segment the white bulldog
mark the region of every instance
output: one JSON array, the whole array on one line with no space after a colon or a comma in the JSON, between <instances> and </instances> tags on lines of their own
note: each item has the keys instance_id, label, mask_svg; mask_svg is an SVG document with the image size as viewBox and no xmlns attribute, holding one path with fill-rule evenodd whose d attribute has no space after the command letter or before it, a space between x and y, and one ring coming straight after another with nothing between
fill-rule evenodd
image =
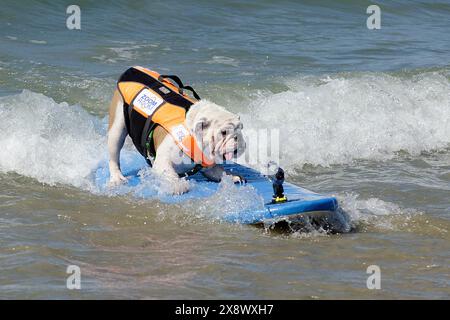
<instances>
[{"instance_id":1,"label":"white bulldog","mask_svg":"<svg viewBox=\"0 0 450 320\"><path fill-rule=\"evenodd\" d=\"M197 141L203 144L198 146L208 158L215 161L215 165L201 170L204 176L211 180L219 182L225 171L220 164L225 160L230 160L235 157L239 157L245 150L245 144L242 134L243 125L238 116L213 103L206 101L199 101L191 106L186 115L185 124ZM189 185L187 181L179 176L193 169L195 165L192 160L185 155L176 144L173 138L159 125L155 130L153 135L154 145L157 152L152 165L154 172L166 179L168 192L175 194L181 194L188 191ZM109 113L108 146L109 153L110 185L112 186L128 181L121 172L119 158L127 133L123 109L123 99L116 88L111 103ZM238 176L233 176L233 182L242 182L242 178Z\"/></svg>"}]
</instances>

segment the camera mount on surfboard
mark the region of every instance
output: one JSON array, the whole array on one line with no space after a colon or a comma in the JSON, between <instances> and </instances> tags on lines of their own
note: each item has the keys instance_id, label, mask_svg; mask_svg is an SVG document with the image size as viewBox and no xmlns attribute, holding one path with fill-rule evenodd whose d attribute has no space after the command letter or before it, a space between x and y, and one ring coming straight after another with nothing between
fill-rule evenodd
<instances>
[{"instance_id":1,"label":"camera mount on surfboard","mask_svg":"<svg viewBox=\"0 0 450 320\"><path fill-rule=\"evenodd\" d=\"M285 178L284 174L284 170L280 167L279 167L277 163L271 160L267 165L267 177L271 180L273 189L272 203L282 203L287 201L287 198L284 194L284 189L283 185Z\"/></svg>"}]
</instances>

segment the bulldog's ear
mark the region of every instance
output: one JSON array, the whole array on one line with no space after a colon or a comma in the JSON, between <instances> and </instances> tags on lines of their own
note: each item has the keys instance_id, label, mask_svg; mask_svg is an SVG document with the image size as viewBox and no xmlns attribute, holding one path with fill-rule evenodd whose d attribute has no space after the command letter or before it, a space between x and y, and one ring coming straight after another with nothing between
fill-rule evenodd
<instances>
[{"instance_id":1,"label":"bulldog's ear","mask_svg":"<svg viewBox=\"0 0 450 320\"><path fill-rule=\"evenodd\" d=\"M197 135L201 135L205 129L206 130L209 127L211 122L205 118L203 117L202 117L195 123L194 128L194 133Z\"/></svg>"}]
</instances>

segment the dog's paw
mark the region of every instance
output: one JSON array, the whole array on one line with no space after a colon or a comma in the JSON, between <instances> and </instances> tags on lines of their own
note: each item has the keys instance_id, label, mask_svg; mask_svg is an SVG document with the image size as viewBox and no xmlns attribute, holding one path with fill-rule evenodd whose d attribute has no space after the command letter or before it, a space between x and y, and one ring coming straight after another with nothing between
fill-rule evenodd
<instances>
[{"instance_id":1,"label":"dog's paw","mask_svg":"<svg viewBox=\"0 0 450 320\"><path fill-rule=\"evenodd\" d=\"M165 191L170 194L173 195L180 195L189 191L189 183L187 180L183 179L179 179L176 181L172 181L167 184L167 188Z\"/></svg>"},{"instance_id":2,"label":"dog's paw","mask_svg":"<svg viewBox=\"0 0 450 320\"><path fill-rule=\"evenodd\" d=\"M114 187L122 184L126 184L128 181L128 179L121 174L116 174L118 175L111 176L110 180L108 184L109 187Z\"/></svg>"},{"instance_id":3,"label":"dog's paw","mask_svg":"<svg viewBox=\"0 0 450 320\"><path fill-rule=\"evenodd\" d=\"M233 175L232 177L232 181L235 183L240 184L244 184L248 181L246 179L238 175Z\"/></svg>"}]
</instances>

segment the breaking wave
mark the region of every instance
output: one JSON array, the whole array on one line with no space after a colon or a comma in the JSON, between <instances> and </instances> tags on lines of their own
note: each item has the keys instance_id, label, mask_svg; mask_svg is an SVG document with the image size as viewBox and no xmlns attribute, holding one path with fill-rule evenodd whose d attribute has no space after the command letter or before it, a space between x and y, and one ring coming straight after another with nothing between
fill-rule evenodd
<instances>
[{"instance_id":1,"label":"breaking wave","mask_svg":"<svg viewBox=\"0 0 450 320\"><path fill-rule=\"evenodd\" d=\"M450 82L446 76L437 72L430 72L406 78L384 74L367 74L349 77L338 76L319 78L306 77L301 79L283 80L288 89L277 93L262 91L253 94L253 101L249 102L250 112L246 110L241 113L245 128L256 129L270 128L279 130L280 142L280 161L285 167L301 166L305 164L328 166L334 164L347 164L356 159L381 160L391 159L400 150L415 155L423 151L444 149L450 145ZM259 159L262 164L267 159ZM265 154L266 150L261 150L261 154Z\"/></svg>"}]
</instances>

